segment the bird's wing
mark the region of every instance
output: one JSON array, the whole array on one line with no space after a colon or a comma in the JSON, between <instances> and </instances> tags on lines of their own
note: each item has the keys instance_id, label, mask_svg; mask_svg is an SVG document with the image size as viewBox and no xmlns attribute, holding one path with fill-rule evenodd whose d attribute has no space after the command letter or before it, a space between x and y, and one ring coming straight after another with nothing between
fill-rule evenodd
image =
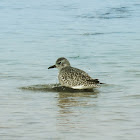
<instances>
[{"instance_id":1,"label":"bird's wing","mask_svg":"<svg viewBox=\"0 0 140 140\"><path fill-rule=\"evenodd\" d=\"M85 82L93 84L98 84L99 83L98 79L92 79L87 73L82 70L72 67L68 68L66 68L64 69L62 77L66 76L65 77L67 80L69 84L73 84L73 85L79 82L79 80L81 84L84 84ZM63 79L65 78L61 78Z\"/></svg>"}]
</instances>

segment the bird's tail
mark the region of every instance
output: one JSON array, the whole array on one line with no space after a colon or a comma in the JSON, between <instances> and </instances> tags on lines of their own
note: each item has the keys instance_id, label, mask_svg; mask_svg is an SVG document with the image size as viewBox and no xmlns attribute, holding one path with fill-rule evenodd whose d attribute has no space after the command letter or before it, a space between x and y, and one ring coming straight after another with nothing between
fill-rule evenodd
<instances>
[{"instance_id":1,"label":"bird's tail","mask_svg":"<svg viewBox=\"0 0 140 140\"><path fill-rule=\"evenodd\" d=\"M102 83L97 79L92 79L87 81L92 82L96 84L104 84L106 83Z\"/></svg>"}]
</instances>

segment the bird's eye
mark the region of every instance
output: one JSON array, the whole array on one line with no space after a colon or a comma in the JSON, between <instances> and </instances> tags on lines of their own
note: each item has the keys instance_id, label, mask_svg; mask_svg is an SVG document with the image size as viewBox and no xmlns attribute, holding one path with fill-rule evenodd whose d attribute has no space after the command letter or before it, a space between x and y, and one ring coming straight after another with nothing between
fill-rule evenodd
<instances>
[{"instance_id":1,"label":"bird's eye","mask_svg":"<svg viewBox=\"0 0 140 140\"><path fill-rule=\"evenodd\" d=\"M61 64L61 62L58 62L58 64Z\"/></svg>"}]
</instances>

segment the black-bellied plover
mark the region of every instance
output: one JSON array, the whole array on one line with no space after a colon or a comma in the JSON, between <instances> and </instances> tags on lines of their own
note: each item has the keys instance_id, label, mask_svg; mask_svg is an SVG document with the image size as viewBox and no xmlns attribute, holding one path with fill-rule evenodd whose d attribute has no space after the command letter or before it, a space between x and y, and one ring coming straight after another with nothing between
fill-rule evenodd
<instances>
[{"instance_id":1,"label":"black-bellied plover","mask_svg":"<svg viewBox=\"0 0 140 140\"><path fill-rule=\"evenodd\" d=\"M100 84L99 80L97 79L92 79L87 73L82 70L72 67L71 66L69 62L66 58L62 57L60 58L58 58L55 64L55 65L49 67L48 69L54 68L58 68L59 72L58 78L61 85L67 87L75 89L91 89L99 86L97 85Z\"/></svg>"}]
</instances>

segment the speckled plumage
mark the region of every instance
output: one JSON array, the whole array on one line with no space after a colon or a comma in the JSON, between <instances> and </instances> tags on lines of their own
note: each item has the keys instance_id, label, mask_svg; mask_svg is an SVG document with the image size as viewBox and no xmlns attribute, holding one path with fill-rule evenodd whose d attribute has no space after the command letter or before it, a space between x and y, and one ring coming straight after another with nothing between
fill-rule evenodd
<instances>
[{"instance_id":1,"label":"speckled plumage","mask_svg":"<svg viewBox=\"0 0 140 140\"><path fill-rule=\"evenodd\" d=\"M49 70L51 68L55 68L55 67L59 69L59 73L58 78L61 85L64 86L75 89L92 89L90 88L98 87L99 82L98 79L92 79L87 73L82 70L72 67L71 67L69 62L66 58L62 57L57 59L56 64L50 67L49 66Z\"/></svg>"}]
</instances>

